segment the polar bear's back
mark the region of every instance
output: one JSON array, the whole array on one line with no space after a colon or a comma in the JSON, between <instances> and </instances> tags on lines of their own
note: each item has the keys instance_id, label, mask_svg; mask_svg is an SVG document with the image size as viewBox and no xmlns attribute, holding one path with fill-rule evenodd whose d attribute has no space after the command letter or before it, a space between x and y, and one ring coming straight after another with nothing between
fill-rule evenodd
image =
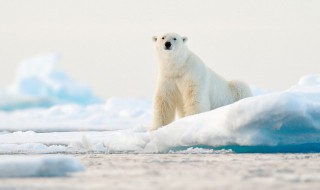
<instances>
[{"instance_id":1,"label":"polar bear's back","mask_svg":"<svg viewBox=\"0 0 320 190\"><path fill-rule=\"evenodd\" d=\"M207 88L207 93L209 94L210 100L211 109L213 109L233 103L241 99L252 96L251 90L247 84L241 81L234 80L230 81L225 80L225 79L213 71L209 68L207 68L207 82L209 85Z\"/></svg>"},{"instance_id":2,"label":"polar bear's back","mask_svg":"<svg viewBox=\"0 0 320 190\"><path fill-rule=\"evenodd\" d=\"M196 55L194 53L190 52L189 60L188 58L187 63L189 65L189 69L186 75L190 75L194 83L198 84L198 89L200 106L202 111L208 111L226 105L230 104L236 101L236 95L233 94L237 92L236 88L230 88L229 82L212 70L204 64L202 60Z\"/></svg>"},{"instance_id":3,"label":"polar bear's back","mask_svg":"<svg viewBox=\"0 0 320 190\"><path fill-rule=\"evenodd\" d=\"M211 109L213 109L226 105L230 104L234 102L234 97L230 88L229 89L228 81L219 76L214 73L216 75L211 76L210 85L209 96L211 104Z\"/></svg>"}]
</instances>

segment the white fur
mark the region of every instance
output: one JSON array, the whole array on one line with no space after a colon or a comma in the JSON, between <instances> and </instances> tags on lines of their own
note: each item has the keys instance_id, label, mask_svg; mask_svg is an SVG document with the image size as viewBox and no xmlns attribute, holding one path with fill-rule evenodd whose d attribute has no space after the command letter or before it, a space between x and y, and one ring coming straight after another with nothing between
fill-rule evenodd
<instances>
[{"instance_id":1,"label":"white fur","mask_svg":"<svg viewBox=\"0 0 320 190\"><path fill-rule=\"evenodd\" d=\"M156 93L154 99L154 116L151 130L155 130L172 122L175 118L176 112L181 117L182 117L208 111L234 102L238 100L252 95L250 88L245 83L238 81L227 81L207 67L200 58L189 50L185 44L186 39L174 33L171 33L153 38L156 44L156 48L158 56L159 66L159 72ZM165 42L171 42L172 46L172 50L165 50Z\"/></svg>"}]
</instances>

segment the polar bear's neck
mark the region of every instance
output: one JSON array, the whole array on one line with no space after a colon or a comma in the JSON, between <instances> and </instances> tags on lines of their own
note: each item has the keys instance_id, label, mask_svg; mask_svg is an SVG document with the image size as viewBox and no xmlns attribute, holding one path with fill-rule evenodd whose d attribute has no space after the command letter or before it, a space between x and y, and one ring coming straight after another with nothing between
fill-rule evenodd
<instances>
[{"instance_id":1,"label":"polar bear's neck","mask_svg":"<svg viewBox=\"0 0 320 190\"><path fill-rule=\"evenodd\" d=\"M173 52L165 53L167 52L160 52L158 55L160 71L160 75L169 77L173 77L175 78L180 76L184 74L188 67L187 62L190 52L185 46L184 48L180 48L180 49Z\"/></svg>"}]
</instances>

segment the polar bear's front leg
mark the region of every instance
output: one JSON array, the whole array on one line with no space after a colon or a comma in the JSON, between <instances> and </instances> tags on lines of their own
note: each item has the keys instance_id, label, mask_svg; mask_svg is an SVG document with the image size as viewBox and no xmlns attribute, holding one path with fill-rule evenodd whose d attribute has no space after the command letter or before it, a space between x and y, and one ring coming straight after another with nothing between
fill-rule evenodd
<instances>
[{"instance_id":1,"label":"polar bear's front leg","mask_svg":"<svg viewBox=\"0 0 320 190\"><path fill-rule=\"evenodd\" d=\"M198 86L191 81L188 81L186 86L185 92L183 93L184 105L184 111L185 115L183 116L187 116L196 114L202 112L199 100L199 91Z\"/></svg>"},{"instance_id":2,"label":"polar bear's front leg","mask_svg":"<svg viewBox=\"0 0 320 190\"><path fill-rule=\"evenodd\" d=\"M175 108L176 106L174 100L174 93L171 91L166 90L168 89L161 89L163 90L158 90L154 99L153 114L153 122L151 130L155 130L170 123L174 120L175 116Z\"/></svg>"}]
</instances>

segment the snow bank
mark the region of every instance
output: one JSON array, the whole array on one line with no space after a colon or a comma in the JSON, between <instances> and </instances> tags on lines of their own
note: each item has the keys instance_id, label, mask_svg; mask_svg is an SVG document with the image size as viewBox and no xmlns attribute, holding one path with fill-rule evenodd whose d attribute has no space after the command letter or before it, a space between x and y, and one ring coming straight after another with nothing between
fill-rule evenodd
<instances>
[{"instance_id":1,"label":"snow bank","mask_svg":"<svg viewBox=\"0 0 320 190\"><path fill-rule=\"evenodd\" d=\"M60 60L60 56L56 54L48 54L23 61L17 71L15 80L13 84L7 88L1 89L0 92L0 110L12 110L36 107L47 107L58 104L63 104L72 103L82 105L86 105L100 102L100 99L96 97L86 85L73 80L65 73L56 69L56 66Z\"/></svg>"},{"instance_id":2,"label":"snow bank","mask_svg":"<svg viewBox=\"0 0 320 190\"><path fill-rule=\"evenodd\" d=\"M157 131L152 134L152 142L157 151L163 152L168 150L173 147L203 145L215 147L236 146L275 146L320 143L320 102L309 101L314 97L310 97L306 94L300 92L300 94L287 91L289 92L279 93L256 97L243 100L231 105L217 109L213 111L185 118L173 123L168 126Z\"/></svg>"},{"instance_id":3,"label":"snow bank","mask_svg":"<svg viewBox=\"0 0 320 190\"><path fill-rule=\"evenodd\" d=\"M63 156L52 155L48 156L37 156L27 157L21 158L21 156L1 156L0 163L0 178L11 177L45 177L60 176L64 176L72 172L77 172L85 170L80 162L73 157L69 156Z\"/></svg>"}]
</instances>

